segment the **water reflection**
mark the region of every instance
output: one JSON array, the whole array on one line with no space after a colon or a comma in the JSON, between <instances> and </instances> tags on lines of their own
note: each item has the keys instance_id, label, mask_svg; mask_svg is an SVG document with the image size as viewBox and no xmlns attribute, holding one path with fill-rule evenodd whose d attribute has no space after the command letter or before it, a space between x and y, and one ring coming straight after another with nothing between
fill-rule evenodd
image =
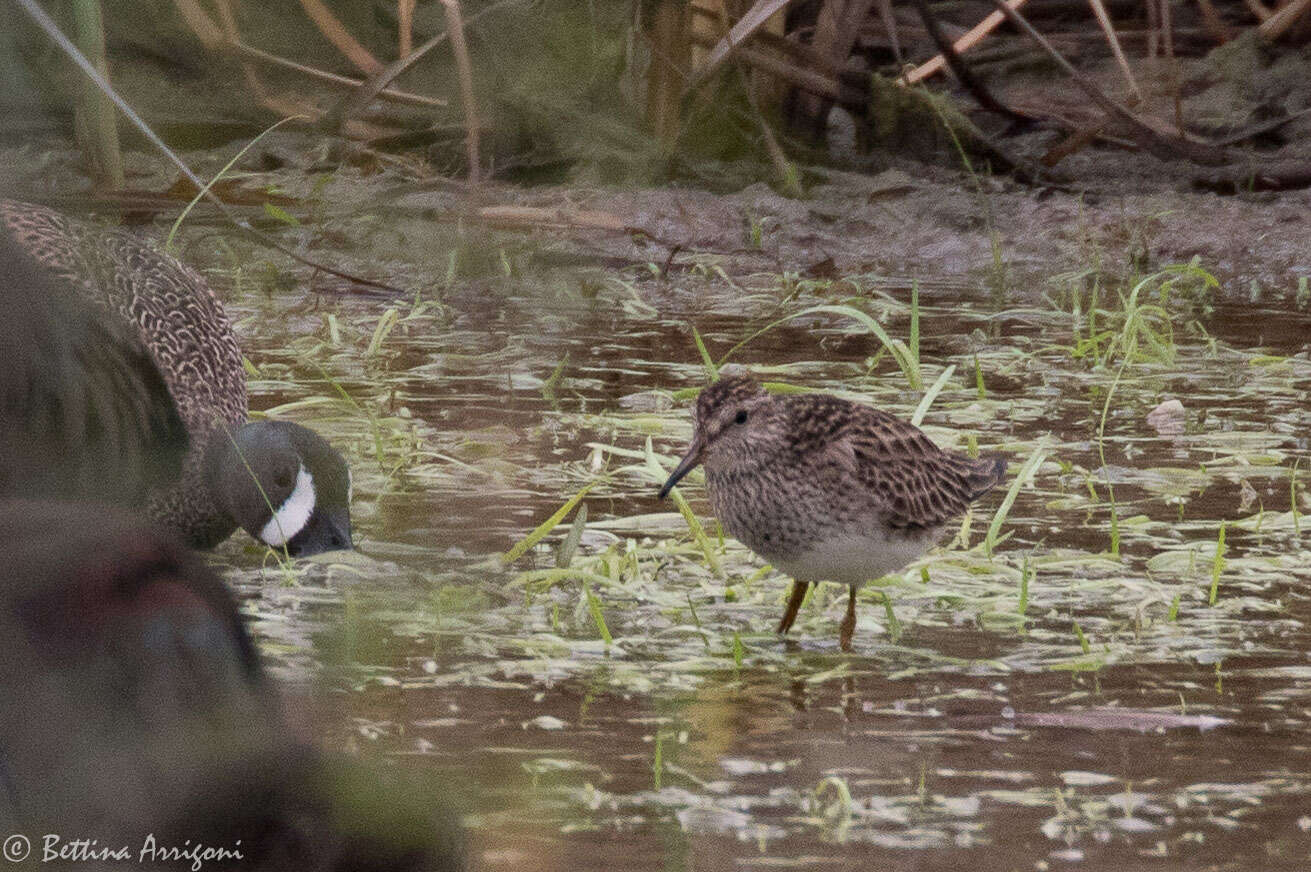
<instances>
[{"instance_id":1,"label":"water reflection","mask_svg":"<svg viewBox=\"0 0 1311 872\"><path fill-rule=\"evenodd\" d=\"M940 551L886 590L892 617L875 601L862 610L855 657L841 657L828 641L837 590L822 589L789 643L768 632L788 583L730 542L717 576L637 467L647 439L666 456L687 439L687 413L671 392L705 381L689 321L720 354L791 305L769 278L732 294L713 282L676 287L629 276L644 306L614 288L589 300L543 302L524 281L499 284L496 306L455 295L441 312L402 318L378 350L367 349L380 314L375 303L341 302L331 308L345 337L333 342L319 312L275 325L247 310L246 343L265 380L255 384L256 403L306 417L354 451L361 555L354 563L317 563L291 588L232 546L223 552L257 615L256 629L286 679L343 691L317 722L332 744L442 777L468 802L482 869L736 868L1023 869L1071 866L1303 868L1311 854L1308 743L1307 535L1294 511L1293 461L1304 455L1311 370L1304 333L1226 308L1197 335L1179 331L1175 361L1129 367L1108 413L1104 454L1095 442L1111 374L1070 353L1075 319L1046 305L999 307L986 293L934 307L931 284L922 288L926 384L952 363L958 370L925 419L930 435L1010 451L1014 470L1042 441L1053 452L1018 495L993 558L978 549ZM770 331L734 356L777 380L846 392L908 416L918 402L870 338L827 319ZM556 566L548 549L507 568L495 558L592 481L577 575L525 581L519 572ZM874 287L869 304L896 337L909 330L904 287ZM1166 395L1183 398L1184 433L1163 439L1145 419ZM295 405L325 387L325 372L351 396L357 408ZM996 502L970 521L969 544L980 542Z\"/></svg>"}]
</instances>

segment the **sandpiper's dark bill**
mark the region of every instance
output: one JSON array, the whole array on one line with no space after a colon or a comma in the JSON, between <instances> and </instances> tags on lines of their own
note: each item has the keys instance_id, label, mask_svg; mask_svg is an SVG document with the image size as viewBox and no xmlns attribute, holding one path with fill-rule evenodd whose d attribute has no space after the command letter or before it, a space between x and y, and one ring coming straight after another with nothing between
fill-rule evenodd
<instances>
[{"instance_id":1,"label":"sandpiper's dark bill","mask_svg":"<svg viewBox=\"0 0 1311 872\"><path fill-rule=\"evenodd\" d=\"M699 432L694 438L692 443L659 492L659 498L664 499L676 484L701 462L705 443Z\"/></svg>"}]
</instances>

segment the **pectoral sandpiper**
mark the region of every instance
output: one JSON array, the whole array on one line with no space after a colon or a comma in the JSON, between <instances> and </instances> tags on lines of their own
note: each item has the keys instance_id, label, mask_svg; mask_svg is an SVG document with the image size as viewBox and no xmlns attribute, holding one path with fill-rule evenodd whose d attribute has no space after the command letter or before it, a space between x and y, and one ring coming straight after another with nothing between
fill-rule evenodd
<instances>
[{"instance_id":1,"label":"pectoral sandpiper","mask_svg":"<svg viewBox=\"0 0 1311 872\"><path fill-rule=\"evenodd\" d=\"M733 376L720 379L698 395L693 442L660 491L662 499L691 469L703 464L710 504L728 532L796 581L777 632L786 633L791 628L810 582L834 581L849 585L848 605L839 636L841 648L849 651L856 620L856 592L860 585L902 568L933 546L946 523L1003 480L1007 463L997 455L976 458L937 447L918 427L880 410L824 394L771 396L752 377Z\"/></svg>"}]
</instances>

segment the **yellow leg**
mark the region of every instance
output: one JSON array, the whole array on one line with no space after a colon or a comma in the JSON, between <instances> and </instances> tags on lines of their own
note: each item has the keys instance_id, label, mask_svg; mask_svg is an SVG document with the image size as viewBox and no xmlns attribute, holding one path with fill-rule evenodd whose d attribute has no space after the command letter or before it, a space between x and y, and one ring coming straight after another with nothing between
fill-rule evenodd
<instances>
[{"instance_id":1,"label":"yellow leg","mask_svg":"<svg viewBox=\"0 0 1311 872\"><path fill-rule=\"evenodd\" d=\"M839 642L842 651L847 652L851 651L851 642L856 624L856 598L857 588L854 584L849 589L849 596L846 614L840 626Z\"/></svg>"},{"instance_id":2,"label":"yellow leg","mask_svg":"<svg viewBox=\"0 0 1311 872\"><path fill-rule=\"evenodd\" d=\"M793 624L808 588L810 582L794 581L789 601L778 627L777 632L781 634L787 633Z\"/></svg>"}]
</instances>

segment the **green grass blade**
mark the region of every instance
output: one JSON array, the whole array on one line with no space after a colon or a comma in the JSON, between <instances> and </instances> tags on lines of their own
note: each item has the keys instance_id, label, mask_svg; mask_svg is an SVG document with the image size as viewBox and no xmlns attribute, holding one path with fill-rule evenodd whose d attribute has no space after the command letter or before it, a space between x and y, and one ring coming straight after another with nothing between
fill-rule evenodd
<instances>
[{"instance_id":1,"label":"green grass blade","mask_svg":"<svg viewBox=\"0 0 1311 872\"><path fill-rule=\"evenodd\" d=\"M584 581L582 585L588 609L595 623L601 637L607 646L613 644L613 639L603 616L600 600L592 592L589 585Z\"/></svg>"},{"instance_id":2,"label":"green grass blade","mask_svg":"<svg viewBox=\"0 0 1311 872\"><path fill-rule=\"evenodd\" d=\"M507 564L516 561L548 534L563 520L598 482L592 482L585 486L571 498L549 518L530 533L501 557L502 562Z\"/></svg>"},{"instance_id":3,"label":"green grass blade","mask_svg":"<svg viewBox=\"0 0 1311 872\"><path fill-rule=\"evenodd\" d=\"M718 368L710 355L702 337L696 327L693 325L692 329L694 341L702 360L707 376L707 381L712 383L718 379Z\"/></svg>"},{"instance_id":4,"label":"green grass blade","mask_svg":"<svg viewBox=\"0 0 1311 872\"><path fill-rule=\"evenodd\" d=\"M1209 605L1213 606L1217 604L1219 582L1225 563L1224 555L1226 551L1225 539L1226 535L1226 525L1222 519L1220 526L1212 563L1212 574L1208 600Z\"/></svg>"},{"instance_id":5,"label":"green grass blade","mask_svg":"<svg viewBox=\"0 0 1311 872\"><path fill-rule=\"evenodd\" d=\"M910 420L913 425L920 426L937 396L956 371L956 365L952 364L943 371L924 395L914 412Z\"/></svg>"},{"instance_id":6,"label":"green grass blade","mask_svg":"<svg viewBox=\"0 0 1311 872\"><path fill-rule=\"evenodd\" d=\"M396 324L399 316L396 307L389 307L380 318L364 354L365 358L377 355L383 343Z\"/></svg>"},{"instance_id":7,"label":"green grass blade","mask_svg":"<svg viewBox=\"0 0 1311 872\"><path fill-rule=\"evenodd\" d=\"M1039 445L1022 466L1009 488L989 527L985 540L985 550L988 557L992 556L1001 528L1017 497L1020 489L1051 451L1047 445Z\"/></svg>"},{"instance_id":8,"label":"green grass blade","mask_svg":"<svg viewBox=\"0 0 1311 872\"><path fill-rule=\"evenodd\" d=\"M732 355L753 340L792 320L814 314L833 314L853 320L875 336L894 359L913 390L923 390L922 380L917 362L912 360L911 351L904 343L891 337L879 322L868 314L850 305L820 305L804 309L776 320L754 332L733 346L718 362L718 367L722 367Z\"/></svg>"},{"instance_id":9,"label":"green grass blade","mask_svg":"<svg viewBox=\"0 0 1311 872\"><path fill-rule=\"evenodd\" d=\"M181 225L194 207L207 193L246 153L264 137L282 125L294 120L308 120L306 116L294 115L280 120L262 131L233 156L206 185L198 191L176 219L165 239L164 248L165 253L172 253L174 239Z\"/></svg>"},{"instance_id":10,"label":"green grass blade","mask_svg":"<svg viewBox=\"0 0 1311 872\"><path fill-rule=\"evenodd\" d=\"M558 568L568 568L573 560L586 525L588 514L587 504L583 503L578 508L568 534L561 543L556 555L556 563Z\"/></svg>"},{"instance_id":11,"label":"green grass blade","mask_svg":"<svg viewBox=\"0 0 1311 872\"><path fill-rule=\"evenodd\" d=\"M920 359L920 315L918 282L913 280L911 291L911 302L909 346L910 358L917 370L919 369Z\"/></svg>"}]
</instances>

